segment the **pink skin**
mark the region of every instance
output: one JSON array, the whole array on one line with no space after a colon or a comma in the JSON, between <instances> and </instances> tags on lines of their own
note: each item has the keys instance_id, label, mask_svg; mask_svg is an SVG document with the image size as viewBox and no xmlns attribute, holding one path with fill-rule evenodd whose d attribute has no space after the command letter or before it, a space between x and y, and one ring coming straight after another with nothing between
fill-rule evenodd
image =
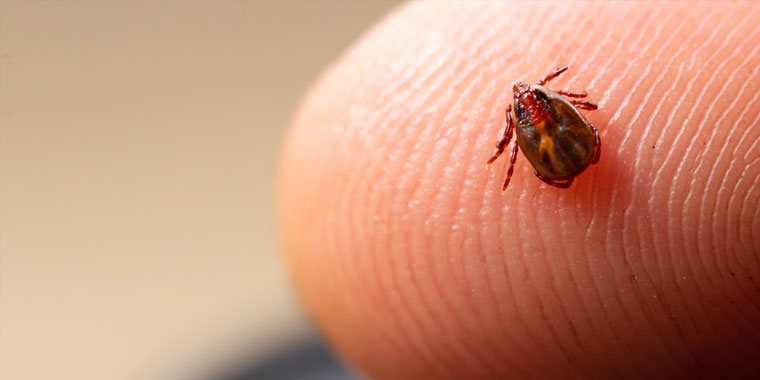
<instances>
[{"instance_id":1,"label":"pink skin","mask_svg":"<svg viewBox=\"0 0 760 380\"><path fill-rule=\"evenodd\" d=\"M412 3L389 16L335 63L308 94L295 117L282 152L278 186L278 220L282 245L305 307L335 348L356 368L374 378L418 378L715 377L751 377L760 371L760 140L760 5L751 3L723 7L718 3L480 3ZM563 63L571 69L550 83L549 88L588 92L588 100L600 104L597 111L583 113L599 128L605 149L599 162L580 175L569 189L555 189L536 179L526 158L519 156L508 191L500 191L508 160L483 168L504 128L504 108L512 99L511 87L518 79L530 83Z\"/></svg>"}]
</instances>

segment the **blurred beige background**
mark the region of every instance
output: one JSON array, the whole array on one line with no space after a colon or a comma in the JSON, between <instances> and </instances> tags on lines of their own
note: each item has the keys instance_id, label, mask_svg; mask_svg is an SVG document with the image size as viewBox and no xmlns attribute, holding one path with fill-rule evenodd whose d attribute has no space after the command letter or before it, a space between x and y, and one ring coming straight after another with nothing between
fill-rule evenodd
<instances>
[{"instance_id":1,"label":"blurred beige background","mask_svg":"<svg viewBox=\"0 0 760 380\"><path fill-rule=\"evenodd\" d=\"M387 1L206 1L202 2L102 1L1 1L0 6L0 379L186 379L231 361L258 357L308 336L309 330L292 294L278 256L271 219L274 171L279 143L293 109L310 82L359 35L395 5Z\"/></svg>"}]
</instances>

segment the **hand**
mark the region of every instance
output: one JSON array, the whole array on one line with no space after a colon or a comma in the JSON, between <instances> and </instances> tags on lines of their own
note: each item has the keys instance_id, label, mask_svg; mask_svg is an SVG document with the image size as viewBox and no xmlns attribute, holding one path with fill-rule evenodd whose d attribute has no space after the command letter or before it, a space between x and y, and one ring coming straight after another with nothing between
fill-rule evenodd
<instances>
[{"instance_id":1,"label":"hand","mask_svg":"<svg viewBox=\"0 0 760 380\"><path fill-rule=\"evenodd\" d=\"M688 3L428 3L410 4L391 14L335 63L308 94L293 123L282 154L278 191L280 239L307 309L339 352L362 371L376 378L448 378L681 377L704 376L750 377L760 371L760 96L760 6L756 4ZM537 179L524 156L519 155L509 190L501 192L508 159L501 158L488 171L483 168L504 128L504 108L510 102L513 81L532 82L564 63L571 69L548 85L555 90L586 91L599 110L581 112L600 129L603 149L600 161L580 175L569 189L555 189Z\"/></svg>"}]
</instances>

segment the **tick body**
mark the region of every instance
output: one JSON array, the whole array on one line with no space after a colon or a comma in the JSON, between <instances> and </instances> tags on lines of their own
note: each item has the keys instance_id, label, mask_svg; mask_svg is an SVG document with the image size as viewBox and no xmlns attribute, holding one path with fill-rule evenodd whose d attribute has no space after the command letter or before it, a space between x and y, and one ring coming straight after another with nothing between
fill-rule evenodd
<instances>
[{"instance_id":1,"label":"tick body","mask_svg":"<svg viewBox=\"0 0 760 380\"><path fill-rule=\"evenodd\" d=\"M488 161L489 166L502 154L515 133L516 138L503 190L507 188L512 175L518 152L520 148L534 168L534 174L547 184L561 188L568 188L572 183L574 178L585 170L589 165L598 163L601 145L598 129L581 115L578 109L591 110L598 109L595 104L582 100L588 94L563 91L553 91L543 86L548 82L567 70L567 66L562 66L533 85L522 82L515 83L513 87L513 103L506 107L506 128L502 138L496 145L497 150Z\"/></svg>"}]
</instances>

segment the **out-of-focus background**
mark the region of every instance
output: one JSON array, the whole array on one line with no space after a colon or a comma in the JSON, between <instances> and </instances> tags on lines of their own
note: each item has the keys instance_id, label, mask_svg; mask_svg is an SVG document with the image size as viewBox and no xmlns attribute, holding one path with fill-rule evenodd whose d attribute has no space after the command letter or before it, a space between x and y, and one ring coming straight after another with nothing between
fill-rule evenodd
<instances>
[{"instance_id":1,"label":"out-of-focus background","mask_svg":"<svg viewBox=\"0 0 760 380\"><path fill-rule=\"evenodd\" d=\"M277 150L291 114L307 87L344 49L397 4L393 1L204 1L200 2L106 1L0 1L0 379L215 379L219 373L235 373L235 366L250 366L307 344L315 335L299 308L277 250L272 217Z\"/></svg>"}]
</instances>

